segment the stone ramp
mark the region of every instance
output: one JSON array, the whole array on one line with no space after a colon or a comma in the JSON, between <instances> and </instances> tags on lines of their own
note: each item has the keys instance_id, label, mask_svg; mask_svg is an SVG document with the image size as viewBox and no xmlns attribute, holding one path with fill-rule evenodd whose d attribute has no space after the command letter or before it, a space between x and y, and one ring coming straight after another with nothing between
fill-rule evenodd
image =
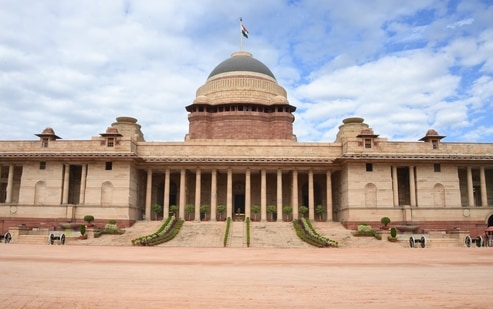
<instances>
[{"instance_id":1,"label":"stone ramp","mask_svg":"<svg viewBox=\"0 0 493 309\"><path fill-rule=\"evenodd\" d=\"M292 222L251 222L250 230L251 236L250 247L261 248L313 248L313 246L309 245L301 240L297 235L293 227Z\"/></svg>"},{"instance_id":2,"label":"stone ramp","mask_svg":"<svg viewBox=\"0 0 493 309\"><path fill-rule=\"evenodd\" d=\"M226 222L211 222L207 221L203 222L185 221L179 233L173 240L159 245L163 247L181 247L204 248L215 248L224 247L223 243L226 226Z\"/></svg>"}]
</instances>

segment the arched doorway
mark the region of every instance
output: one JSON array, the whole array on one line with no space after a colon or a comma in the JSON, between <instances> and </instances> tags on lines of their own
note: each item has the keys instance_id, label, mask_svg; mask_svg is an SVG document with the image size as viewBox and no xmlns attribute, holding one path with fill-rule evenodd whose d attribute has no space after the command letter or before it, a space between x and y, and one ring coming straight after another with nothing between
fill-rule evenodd
<instances>
[{"instance_id":1,"label":"arched doorway","mask_svg":"<svg viewBox=\"0 0 493 309\"><path fill-rule=\"evenodd\" d=\"M488 227L491 226L493 226L493 214L491 214L488 219L487 223Z\"/></svg>"}]
</instances>

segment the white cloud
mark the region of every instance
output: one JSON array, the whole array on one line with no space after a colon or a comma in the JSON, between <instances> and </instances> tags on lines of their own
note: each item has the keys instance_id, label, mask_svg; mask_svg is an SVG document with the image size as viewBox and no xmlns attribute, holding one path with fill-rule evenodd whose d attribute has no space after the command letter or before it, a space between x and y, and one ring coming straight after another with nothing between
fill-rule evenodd
<instances>
[{"instance_id":1,"label":"white cloud","mask_svg":"<svg viewBox=\"0 0 493 309\"><path fill-rule=\"evenodd\" d=\"M243 18L251 34L243 47L272 69L282 87L287 89L290 103L298 107L294 132L301 141L333 141L343 117L360 116L383 137L406 139L421 137L431 125L454 140L464 136L476 125L489 126L482 122L485 114L492 114L493 32L490 27L493 6L477 1L460 1L454 9L446 2L413 1L405 4L392 1L341 1L336 3L305 1L290 5L281 0L271 1L226 2L217 0L202 1L192 4L181 1L75 1L65 2L42 0L26 3L5 0L0 7L0 58L0 112L6 116L0 127L6 139L30 139L49 125L61 136L70 139L85 139L103 132L119 115L137 117L147 140L182 140L188 129L186 106L192 103L197 89L202 85L213 68L239 48L239 16Z\"/></svg>"}]
</instances>

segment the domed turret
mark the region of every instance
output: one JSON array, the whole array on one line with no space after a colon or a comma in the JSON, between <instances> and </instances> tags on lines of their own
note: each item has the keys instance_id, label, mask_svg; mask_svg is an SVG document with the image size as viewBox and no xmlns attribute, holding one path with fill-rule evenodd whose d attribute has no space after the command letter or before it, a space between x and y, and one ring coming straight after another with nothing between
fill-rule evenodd
<instances>
[{"instance_id":1,"label":"domed turret","mask_svg":"<svg viewBox=\"0 0 493 309\"><path fill-rule=\"evenodd\" d=\"M206 83L197 90L193 104L186 107L189 114L189 133L185 139L274 139L295 140L292 130L292 124L294 120L292 113L297 109L293 106L289 105L285 89L278 84L272 71L263 63L252 57L251 53L240 51L232 54L230 58L225 60L215 67L207 78Z\"/></svg>"}]
</instances>

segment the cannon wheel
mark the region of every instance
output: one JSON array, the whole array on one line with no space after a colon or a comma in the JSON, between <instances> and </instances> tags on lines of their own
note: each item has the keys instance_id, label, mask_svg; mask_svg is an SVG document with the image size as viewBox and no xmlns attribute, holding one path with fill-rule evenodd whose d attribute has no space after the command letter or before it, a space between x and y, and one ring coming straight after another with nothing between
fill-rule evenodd
<instances>
[{"instance_id":1,"label":"cannon wheel","mask_svg":"<svg viewBox=\"0 0 493 309\"><path fill-rule=\"evenodd\" d=\"M483 238L480 236L478 236L476 240L476 246L478 247L482 247L483 245Z\"/></svg>"},{"instance_id":2,"label":"cannon wheel","mask_svg":"<svg viewBox=\"0 0 493 309\"><path fill-rule=\"evenodd\" d=\"M60 237L60 241L61 245L64 245L65 243L65 236L63 233Z\"/></svg>"},{"instance_id":3,"label":"cannon wheel","mask_svg":"<svg viewBox=\"0 0 493 309\"><path fill-rule=\"evenodd\" d=\"M12 234L11 236L10 232L7 232L4 237L4 242L6 243L10 243L11 239L12 239Z\"/></svg>"},{"instance_id":4,"label":"cannon wheel","mask_svg":"<svg viewBox=\"0 0 493 309\"><path fill-rule=\"evenodd\" d=\"M54 244L55 238L54 234L52 232L49 236L49 244L52 245Z\"/></svg>"},{"instance_id":5,"label":"cannon wheel","mask_svg":"<svg viewBox=\"0 0 493 309\"><path fill-rule=\"evenodd\" d=\"M412 235L409 239L409 242L410 248L414 248L415 244L415 240L413 236Z\"/></svg>"},{"instance_id":6,"label":"cannon wheel","mask_svg":"<svg viewBox=\"0 0 493 309\"><path fill-rule=\"evenodd\" d=\"M472 242L472 239L468 234L465 238L464 242L467 247L470 247Z\"/></svg>"},{"instance_id":7,"label":"cannon wheel","mask_svg":"<svg viewBox=\"0 0 493 309\"><path fill-rule=\"evenodd\" d=\"M426 239L423 235L421 238L421 247L424 248L426 247Z\"/></svg>"}]
</instances>

